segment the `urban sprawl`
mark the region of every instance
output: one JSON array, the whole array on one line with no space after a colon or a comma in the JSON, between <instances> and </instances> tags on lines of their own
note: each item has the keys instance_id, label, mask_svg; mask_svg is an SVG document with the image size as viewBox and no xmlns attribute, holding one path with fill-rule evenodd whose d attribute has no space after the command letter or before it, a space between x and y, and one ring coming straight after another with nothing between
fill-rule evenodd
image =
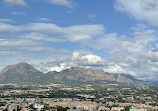
<instances>
[{"instance_id":1,"label":"urban sprawl","mask_svg":"<svg viewBox=\"0 0 158 111\"><path fill-rule=\"evenodd\" d=\"M0 111L158 111L158 88L153 86L137 85L139 86L120 86L116 84L99 85L95 85L87 84L79 86L70 86L62 84L37 85L28 85L22 84L24 85L10 84L1 84L0 87Z\"/></svg>"}]
</instances>

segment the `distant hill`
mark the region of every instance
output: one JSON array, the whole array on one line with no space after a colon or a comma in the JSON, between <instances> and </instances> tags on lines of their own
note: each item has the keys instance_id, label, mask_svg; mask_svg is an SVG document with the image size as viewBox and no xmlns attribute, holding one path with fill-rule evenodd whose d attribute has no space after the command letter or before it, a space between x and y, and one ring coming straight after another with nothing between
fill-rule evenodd
<instances>
[{"instance_id":1,"label":"distant hill","mask_svg":"<svg viewBox=\"0 0 158 111\"><path fill-rule=\"evenodd\" d=\"M46 80L44 74L45 76L45 74L39 71L32 66L24 62L19 63L14 65L10 65L1 70L0 75L0 82L3 83L35 83L46 82L43 80Z\"/></svg>"},{"instance_id":2,"label":"distant hill","mask_svg":"<svg viewBox=\"0 0 158 111\"><path fill-rule=\"evenodd\" d=\"M122 83L133 84L138 83L138 80L134 79L132 76L125 74L115 74L107 73L102 70L94 70L85 68L77 67L71 67L71 68L64 70L60 72L49 72L46 74L51 74L55 80L66 81L67 81L86 82L84 83L89 82L96 83L94 82L101 83L107 83L111 82L116 83Z\"/></svg>"},{"instance_id":3,"label":"distant hill","mask_svg":"<svg viewBox=\"0 0 158 111\"><path fill-rule=\"evenodd\" d=\"M17 64L8 66L2 70L1 69L0 76L0 83L37 83L41 84L57 82L61 82L63 83L68 82L87 83L110 83L108 82L115 83L122 83L131 84L135 84L139 83L139 80L136 79L129 75L125 74L115 74L107 73L102 70L94 70L85 68L77 67L72 67L68 69L66 69L60 72L52 71L51 73L51 71L47 73L46 74L36 69L32 66L27 63L23 62Z\"/></svg>"}]
</instances>

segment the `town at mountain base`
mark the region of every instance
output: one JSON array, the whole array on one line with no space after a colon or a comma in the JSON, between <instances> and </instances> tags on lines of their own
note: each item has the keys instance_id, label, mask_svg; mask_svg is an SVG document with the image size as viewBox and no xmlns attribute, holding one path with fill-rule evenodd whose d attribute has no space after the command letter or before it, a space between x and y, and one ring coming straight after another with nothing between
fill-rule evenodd
<instances>
[{"instance_id":1,"label":"town at mountain base","mask_svg":"<svg viewBox=\"0 0 158 111\"><path fill-rule=\"evenodd\" d=\"M47 72L49 73L44 73L38 70L29 64L25 62L22 62L14 65L10 65L1 70L0 75L0 83L17 83L24 84L39 84L58 83L71 83L82 84L87 83L102 84L111 83L124 84L131 85L142 84L142 83L146 84L147 83L136 79L130 75L126 74L114 74L105 72L102 70L94 70L85 68L77 67L72 67L68 69L66 69L60 72L53 71Z\"/></svg>"}]
</instances>

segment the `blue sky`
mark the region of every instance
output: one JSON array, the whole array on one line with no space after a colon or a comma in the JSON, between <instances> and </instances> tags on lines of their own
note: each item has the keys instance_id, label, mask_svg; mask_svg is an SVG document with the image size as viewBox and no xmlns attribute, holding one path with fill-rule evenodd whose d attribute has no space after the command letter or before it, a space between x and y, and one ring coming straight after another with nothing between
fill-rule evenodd
<instances>
[{"instance_id":1,"label":"blue sky","mask_svg":"<svg viewBox=\"0 0 158 111\"><path fill-rule=\"evenodd\" d=\"M141 79L149 79L154 80L158 75L158 41L157 37L158 23L157 19L158 17L158 4L157 0L91 0L1 0L0 4L0 69L1 69L8 65L24 61L33 65L40 70L45 72L54 70L59 71L74 66L78 66L96 69L102 69L107 72L116 73L123 73L130 74L135 77Z\"/></svg>"}]
</instances>

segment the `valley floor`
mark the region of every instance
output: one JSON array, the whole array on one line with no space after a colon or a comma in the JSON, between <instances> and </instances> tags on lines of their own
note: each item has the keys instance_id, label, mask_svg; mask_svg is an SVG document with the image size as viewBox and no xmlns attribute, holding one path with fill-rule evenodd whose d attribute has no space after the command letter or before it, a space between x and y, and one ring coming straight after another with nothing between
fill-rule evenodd
<instances>
[{"instance_id":1,"label":"valley floor","mask_svg":"<svg viewBox=\"0 0 158 111\"><path fill-rule=\"evenodd\" d=\"M158 88L156 87L146 86L142 85L138 86L120 86L116 84L99 85L97 86L89 84L85 85L77 86L68 86L63 84L35 85L28 85L6 84L1 84L0 87L0 111L17 111L15 110L24 111L55 111L53 110L62 111L84 111L82 110L89 111L158 111Z\"/></svg>"}]
</instances>

